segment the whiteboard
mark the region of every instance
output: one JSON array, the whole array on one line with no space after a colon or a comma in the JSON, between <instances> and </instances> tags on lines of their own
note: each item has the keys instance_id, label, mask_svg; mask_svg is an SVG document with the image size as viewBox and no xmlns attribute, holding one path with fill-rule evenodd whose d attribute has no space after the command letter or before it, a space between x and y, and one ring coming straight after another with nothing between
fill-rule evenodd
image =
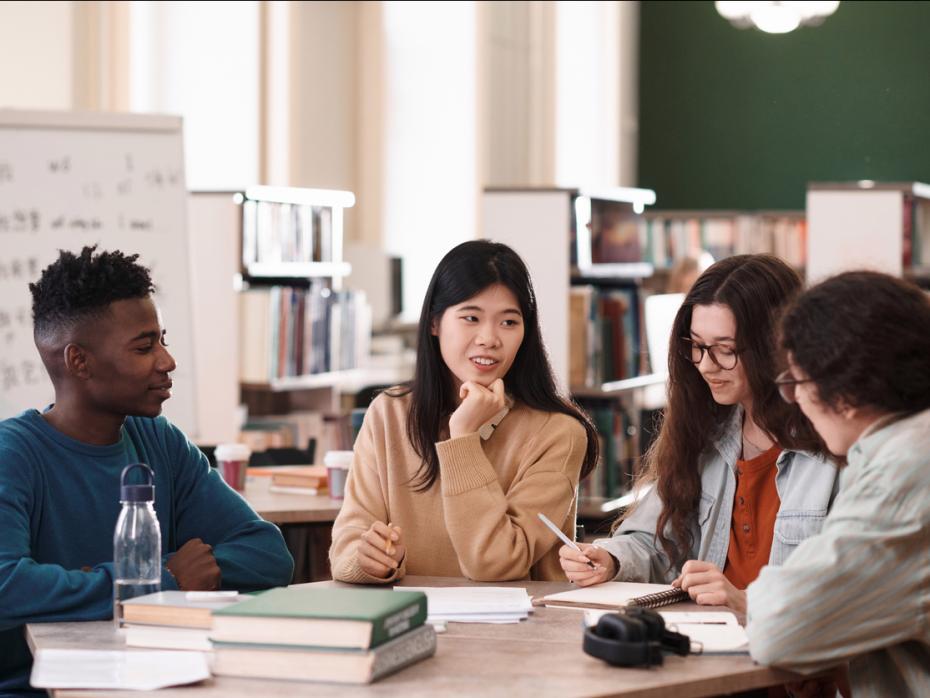
<instances>
[{"instance_id":1,"label":"whiteboard","mask_svg":"<svg viewBox=\"0 0 930 698\"><path fill-rule=\"evenodd\" d=\"M139 262L150 268L157 289L154 300L161 310L170 350L177 361L172 398L164 404L165 415L192 437L197 435L191 309L191 273L186 218L186 202L181 117L147 115L0 110L0 418L12 416L27 408L43 408L54 400L54 393L33 341L29 282L36 280L43 269L57 258L59 248L78 253L83 245L97 243L103 251L118 249L127 254L139 253Z\"/></svg>"}]
</instances>

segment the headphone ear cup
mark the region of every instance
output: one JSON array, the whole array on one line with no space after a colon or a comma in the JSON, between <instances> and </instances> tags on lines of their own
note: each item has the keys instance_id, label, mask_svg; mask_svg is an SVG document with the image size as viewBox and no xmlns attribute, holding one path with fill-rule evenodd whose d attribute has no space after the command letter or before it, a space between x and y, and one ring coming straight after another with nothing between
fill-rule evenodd
<instances>
[{"instance_id":1,"label":"headphone ear cup","mask_svg":"<svg viewBox=\"0 0 930 698\"><path fill-rule=\"evenodd\" d=\"M624 610L625 615L630 619L634 619L643 625L648 639L654 641L661 641L665 628L665 624L664 620L660 614L649 609L637 607L632 607Z\"/></svg>"},{"instance_id":2,"label":"headphone ear cup","mask_svg":"<svg viewBox=\"0 0 930 698\"><path fill-rule=\"evenodd\" d=\"M631 607L624 611L630 618L634 618L646 626L649 640L661 643L663 648L682 656L686 656L690 651L691 643L687 636L667 629L663 617L657 612L650 609L635 607Z\"/></svg>"},{"instance_id":3,"label":"headphone ear cup","mask_svg":"<svg viewBox=\"0 0 930 698\"><path fill-rule=\"evenodd\" d=\"M603 660L613 665L630 667L660 665L663 661L660 642L648 641L646 625L636 619L628 618L617 612L601 616L596 626L585 630L583 642L583 649L587 654Z\"/></svg>"},{"instance_id":4,"label":"headphone ear cup","mask_svg":"<svg viewBox=\"0 0 930 698\"><path fill-rule=\"evenodd\" d=\"M626 616L619 613L610 613L602 616L598 621L595 631L598 636L624 642L642 642L649 639L646 625L638 619Z\"/></svg>"}]
</instances>

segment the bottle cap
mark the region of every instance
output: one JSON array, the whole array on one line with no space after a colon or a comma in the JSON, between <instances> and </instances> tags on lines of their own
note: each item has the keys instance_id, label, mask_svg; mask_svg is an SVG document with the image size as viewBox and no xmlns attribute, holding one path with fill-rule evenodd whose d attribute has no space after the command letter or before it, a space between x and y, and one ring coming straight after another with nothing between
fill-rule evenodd
<instances>
[{"instance_id":1,"label":"bottle cap","mask_svg":"<svg viewBox=\"0 0 930 698\"><path fill-rule=\"evenodd\" d=\"M126 466L121 473L120 502L149 502L154 500L154 476L150 467L143 463L134 463ZM144 484L127 484L127 476L129 472L136 468L140 468L144 471L147 482Z\"/></svg>"}]
</instances>

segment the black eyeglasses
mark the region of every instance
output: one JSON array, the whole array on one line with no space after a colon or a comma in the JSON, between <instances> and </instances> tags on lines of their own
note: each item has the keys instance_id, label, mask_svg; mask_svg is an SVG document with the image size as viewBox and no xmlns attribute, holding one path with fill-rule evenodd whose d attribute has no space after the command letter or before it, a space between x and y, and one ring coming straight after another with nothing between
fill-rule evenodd
<instances>
[{"instance_id":1,"label":"black eyeglasses","mask_svg":"<svg viewBox=\"0 0 930 698\"><path fill-rule=\"evenodd\" d=\"M803 379L795 379L789 370L785 370L777 376L774 382L777 386L780 394L783 400L788 403L793 403L797 402L796 387L798 384L815 381L811 378Z\"/></svg>"},{"instance_id":2,"label":"black eyeglasses","mask_svg":"<svg viewBox=\"0 0 930 698\"><path fill-rule=\"evenodd\" d=\"M681 337L683 344L680 348L681 355L687 360L696 365L700 364L703 359L705 352L710 356L711 361L723 370L731 370L737 365L739 350L723 345L703 345L689 338Z\"/></svg>"}]
</instances>

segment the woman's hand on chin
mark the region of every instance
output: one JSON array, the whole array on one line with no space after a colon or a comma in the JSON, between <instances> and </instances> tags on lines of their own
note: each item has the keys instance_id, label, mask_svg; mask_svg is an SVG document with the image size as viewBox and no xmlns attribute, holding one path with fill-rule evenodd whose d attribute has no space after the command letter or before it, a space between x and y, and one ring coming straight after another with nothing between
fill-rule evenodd
<instances>
[{"instance_id":1,"label":"woman's hand on chin","mask_svg":"<svg viewBox=\"0 0 930 698\"><path fill-rule=\"evenodd\" d=\"M487 388L474 381L467 381L462 384L459 390L459 395L461 402L451 416L449 421L450 437L455 438L476 432L487 422L493 418L505 405L505 393L503 379L497 378Z\"/></svg>"}]
</instances>

